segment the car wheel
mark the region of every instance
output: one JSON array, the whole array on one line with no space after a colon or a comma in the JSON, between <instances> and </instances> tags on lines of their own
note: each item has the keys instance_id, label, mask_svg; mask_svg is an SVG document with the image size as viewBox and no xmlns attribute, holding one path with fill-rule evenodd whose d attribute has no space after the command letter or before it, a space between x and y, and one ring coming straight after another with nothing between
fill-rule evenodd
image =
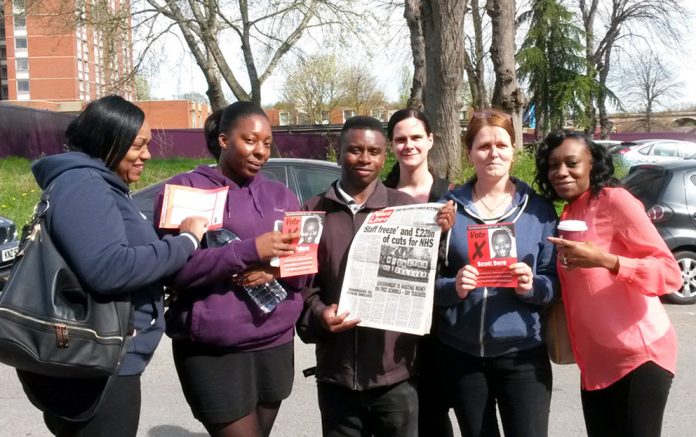
<instances>
[{"instance_id":1,"label":"car wheel","mask_svg":"<svg viewBox=\"0 0 696 437\"><path fill-rule=\"evenodd\" d=\"M666 296L669 301L676 304L692 304L696 303L696 253L689 251L680 251L673 254L678 263L680 268L683 282L682 288L676 292Z\"/></svg>"}]
</instances>

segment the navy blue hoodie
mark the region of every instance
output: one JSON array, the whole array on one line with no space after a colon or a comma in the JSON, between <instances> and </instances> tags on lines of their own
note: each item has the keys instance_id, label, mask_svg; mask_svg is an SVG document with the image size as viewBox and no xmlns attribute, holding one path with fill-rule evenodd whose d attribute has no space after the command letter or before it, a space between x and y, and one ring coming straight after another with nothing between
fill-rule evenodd
<instances>
[{"instance_id":1,"label":"navy blue hoodie","mask_svg":"<svg viewBox=\"0 0 696 437\"><path fill-rule=\"evenodd\" d=\"M436 281L435 301L440 315L438 337L445 344L474 356L493 357L541 345L541 311L543 306L555 300L559 292L556 264L555 248L546 238L555 234L557 217L552 205L534 192L531 187L519 180L513 180L516 190L510 209L500 218L499 222L514 222L518 261L527 263L533 270L533 289L525 296L517 295L512 288L474 288L465 299L460 299L455 290L455 278L458 270L469 263L467 225L484 223L473 205L471 182L445 194L444 200L453 200L458 208L455 224L451 231L446 259L441 267L441 275Z\"/></svg>"},{"instance_id":2,"label":"navy blue hoodie","mask_svg":"<svg viewBox=\"0 0 696 437\"><path fill-rule=\"evenodd\" d=\"M43 190L54 183L49 200L50 206L46 216L48 229L58 249L81 281L84 288L103 295L131 294L134 310L134 336L129 338L127 353L119 372L120 376L141 374L157 347L164 329L163 310L163 290L160 280L174 273L182 267L195 249L193 241L184 236L169 236L160 240L152 225L142 215L130 197L127 184L99 160L80 152L69 152L44 158L33 163L32 170L39 185Z\"/></svg>"}]
</instances>

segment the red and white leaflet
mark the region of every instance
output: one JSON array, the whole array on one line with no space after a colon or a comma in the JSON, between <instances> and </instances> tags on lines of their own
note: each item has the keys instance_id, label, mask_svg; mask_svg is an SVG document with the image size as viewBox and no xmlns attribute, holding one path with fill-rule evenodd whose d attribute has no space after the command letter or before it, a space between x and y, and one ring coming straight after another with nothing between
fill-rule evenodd
<instances>
[{"instance_id":1,"label":"red and white leaflet","mask_svg":"<svg viewBox=\"0 0 696 437\"><path fill-rule=\"evenodd\" d=\"M323 228L324 212L308 211L299 211L295 212L286 212L281 230L284 234L292 232L299 233L300 237L292 243L297 244L295 253L291 255L279 258L280 277L288 277L302 275L313 274L318 272L318 258L317 260L318 247Z\"/></svg>"},{"instance_id":2,"label":"red and white leaflet","mask_svg":"<svg viewBox=\"0 0 696 437\"><path fill-rule=\"evenodd\" d=\"M199 216L208 218L209 222L208 229L214 230L222 227L224 211L228 191L228 187L222 187L214 189L201 189L180 185L166 184L164 194L159 227L165 229L178 229L182 221L189 216Z\"/></svg>"},{"instance_id":3,"label":"red and white leaflet","mask_svg":"<svg viewBox=\"0 0 696 437\"><path fill-rule=\"evenodd\" d=\"M491 224L471 225L467 227L469 256L470 264L479 271L476 287L517 287L517 279L511 275L509 266L517 262L517 256L514 223L497 223Z\"/></svg>"}]
</instances>

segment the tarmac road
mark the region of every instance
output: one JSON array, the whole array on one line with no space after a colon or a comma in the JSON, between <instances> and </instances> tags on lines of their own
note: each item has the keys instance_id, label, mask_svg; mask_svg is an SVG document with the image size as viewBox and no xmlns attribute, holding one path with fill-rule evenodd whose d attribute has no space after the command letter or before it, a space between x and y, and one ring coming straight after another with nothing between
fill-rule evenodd
<instances>
[{"instance_id":1,"label":"tarmac road","mask_svg":"<svg viewBox=\"0 0 696 437\"><path fill-rule=\"evenodd\" d=\"M169 339L164 339L143 377L143 404L139 437L203 437L208 436L203 427L193 418L181 392L172 361ZM692 368L696 363L696 306L684 306L668 305L667 309L679 335L680 343L678 374L674 382L665 415L663 437L684 437L696 435L696 409L693 397L696 393L696 372ZM272 434L275 437L318 437L321 431L314 379L302 377L301 370L314 364L313 348L296 340L296 377L293 394L282 406ZM13 369L0 365L0 437L31 436L49 436L44 426L41 414L27 401L18 382ZM575 365L554 366L554 385L550 421L550 437L572 437L585 435L584 425L579 395L579 373Z\"/></svg>"}]
</instances>

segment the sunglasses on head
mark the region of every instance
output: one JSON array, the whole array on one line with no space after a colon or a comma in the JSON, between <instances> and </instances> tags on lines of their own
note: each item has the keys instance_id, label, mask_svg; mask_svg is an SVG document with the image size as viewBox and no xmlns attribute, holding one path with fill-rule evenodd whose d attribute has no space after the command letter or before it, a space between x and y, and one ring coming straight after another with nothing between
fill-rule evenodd
<instances>
[{"instance_id":1,"label":"sunglasses on head","mask_svg":"<svg viewBox=\"0 0 696 437\"><path fill-rule=\"evenodd\" d=\"M511 121L512 120L512 116L506 112L498 111L484 110L480 110L482 111L477 111L472 114L472 118L483 119L488 119L492 117L501 117Z\"/></svg>"}]
</instances>

